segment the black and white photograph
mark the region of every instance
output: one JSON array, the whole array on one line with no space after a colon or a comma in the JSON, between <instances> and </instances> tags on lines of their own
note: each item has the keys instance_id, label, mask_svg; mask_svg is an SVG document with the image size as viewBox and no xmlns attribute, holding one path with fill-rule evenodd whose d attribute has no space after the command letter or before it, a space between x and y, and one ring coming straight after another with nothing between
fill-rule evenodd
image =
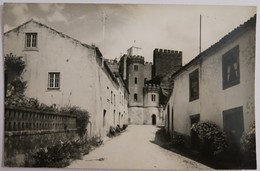
<instances>
[{"instance_id":1,"label":"black and white photograph","mask_svg":"<svg viewBox=\"0 0 260 171\"><path fill-rule=\"evenodd\" d=\"M234 169L238 170L257 169L256 148L255 83L257 7L253 5L197 4L151 3L74 3L5 2L2 7L3 86L4 102L3 156L2 166L10 168L58 168L81 169L108 169L189 170Z\"/></svg>"}]
</instances>

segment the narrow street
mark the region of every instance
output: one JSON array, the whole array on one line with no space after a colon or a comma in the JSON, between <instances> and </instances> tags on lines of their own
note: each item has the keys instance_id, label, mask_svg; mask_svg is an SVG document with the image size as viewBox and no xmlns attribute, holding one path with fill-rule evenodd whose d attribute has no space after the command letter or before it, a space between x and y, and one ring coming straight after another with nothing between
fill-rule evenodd
<instances>
[{"instance_id":1,"label":"narrow street","mask_svg":"<svg viewBox=\"0 0 260 171\"><path fill-rule=\"evenodd\" d=\"M160 128L150 125L130 125L122 134L114 138L112 138L107 141L100 147L91 152L88 155L84 156L82 160L77 160L73 161L69 167L70 168L109 169L211 169L206 166L192 160L179 155L173 152L167 150L154 143L156 131Z\"/></svg>"}]
</instances>

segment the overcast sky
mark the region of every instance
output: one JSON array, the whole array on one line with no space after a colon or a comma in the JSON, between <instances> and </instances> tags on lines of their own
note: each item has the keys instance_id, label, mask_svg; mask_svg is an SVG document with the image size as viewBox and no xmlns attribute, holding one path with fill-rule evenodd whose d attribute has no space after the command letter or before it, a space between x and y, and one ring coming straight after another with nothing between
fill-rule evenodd
<instances>
[{"instance_id":1,"label":"overcast sky","mask_svg":"<svg viewBox=\"0 0 260 171\"><path fill-rule=\"evenodd\" d=\"M16 27L32 18L68 35L90 45L94 44L100 48L104 56L111 59L118 58L123 54L125 54L128 48L134 45L142 48L142 53L141 55L145 57L146 61L152 61L153 53L153 49L158 48L183 51L183 62L186 63L196 56L199 52L199 16L202 15L202 50L206 49L235 28L246 21L256 13L256 8L247 6L209 6L187 5L111 5L75 4L4 4L4 32ZM106 14L105 35L105 40L103 43L103 25L102 18L104 12Z\"/></svg>"}]
</instances>

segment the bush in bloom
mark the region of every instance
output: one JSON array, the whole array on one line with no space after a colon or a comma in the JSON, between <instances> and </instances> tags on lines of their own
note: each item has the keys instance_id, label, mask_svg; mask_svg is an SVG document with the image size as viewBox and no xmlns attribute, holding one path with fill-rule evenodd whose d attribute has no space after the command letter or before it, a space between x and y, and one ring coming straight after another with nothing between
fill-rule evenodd
<instances>
[{"instance_id":1,"label":"bush in bloom","mask_svg":"<svg viewBox=\"0 0 260 171\"><path fill-rule=\"evenodd\" d=\"M249 167L250 168L256 168L256 150L255 133L255 123L253 123L248 130L245 131L242 136L240 140L240 145L242 154L244 159L243 164Z\"/></svg>"},{"instance_id":2,"label":"bush in bloom","mask_svg":"<svg viewBox=\"0 0 260 171\"><path fill-rule=\"evenodd\" d=\"M210 121L203 121L205 122L200 122L197 124L193 124L191 128L191 129L197 136L199 140L199 148L202 153L208 156L215 156L219 155L224 152L227 148L228 147L226 139L226 136L224 132L222 132L216 124Z\"/></svg>"}]
</instances>

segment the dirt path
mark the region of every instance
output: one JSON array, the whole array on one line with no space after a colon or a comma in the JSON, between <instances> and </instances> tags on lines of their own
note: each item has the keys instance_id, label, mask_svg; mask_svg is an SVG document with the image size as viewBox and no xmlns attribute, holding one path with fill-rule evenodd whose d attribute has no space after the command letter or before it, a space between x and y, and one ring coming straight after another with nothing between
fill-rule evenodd
<instances>
[{"instance_id":1,"label":"dirt path","mask_svg":"<svg viewBox=\"0 0 260 171\"><path fill-rule=\"evenodd\" d=\"M77 160L72 162L69 168L73 168L106 169L211 169L206 166L172 152L162 148L159 146L153 143L155 136L155 134L158 129L157 127L149 125L130 125L125 132L117 137L108 140L105 144L91 152L89 155L84 156L82 160Z\"/></svg>"}]
</instances>

